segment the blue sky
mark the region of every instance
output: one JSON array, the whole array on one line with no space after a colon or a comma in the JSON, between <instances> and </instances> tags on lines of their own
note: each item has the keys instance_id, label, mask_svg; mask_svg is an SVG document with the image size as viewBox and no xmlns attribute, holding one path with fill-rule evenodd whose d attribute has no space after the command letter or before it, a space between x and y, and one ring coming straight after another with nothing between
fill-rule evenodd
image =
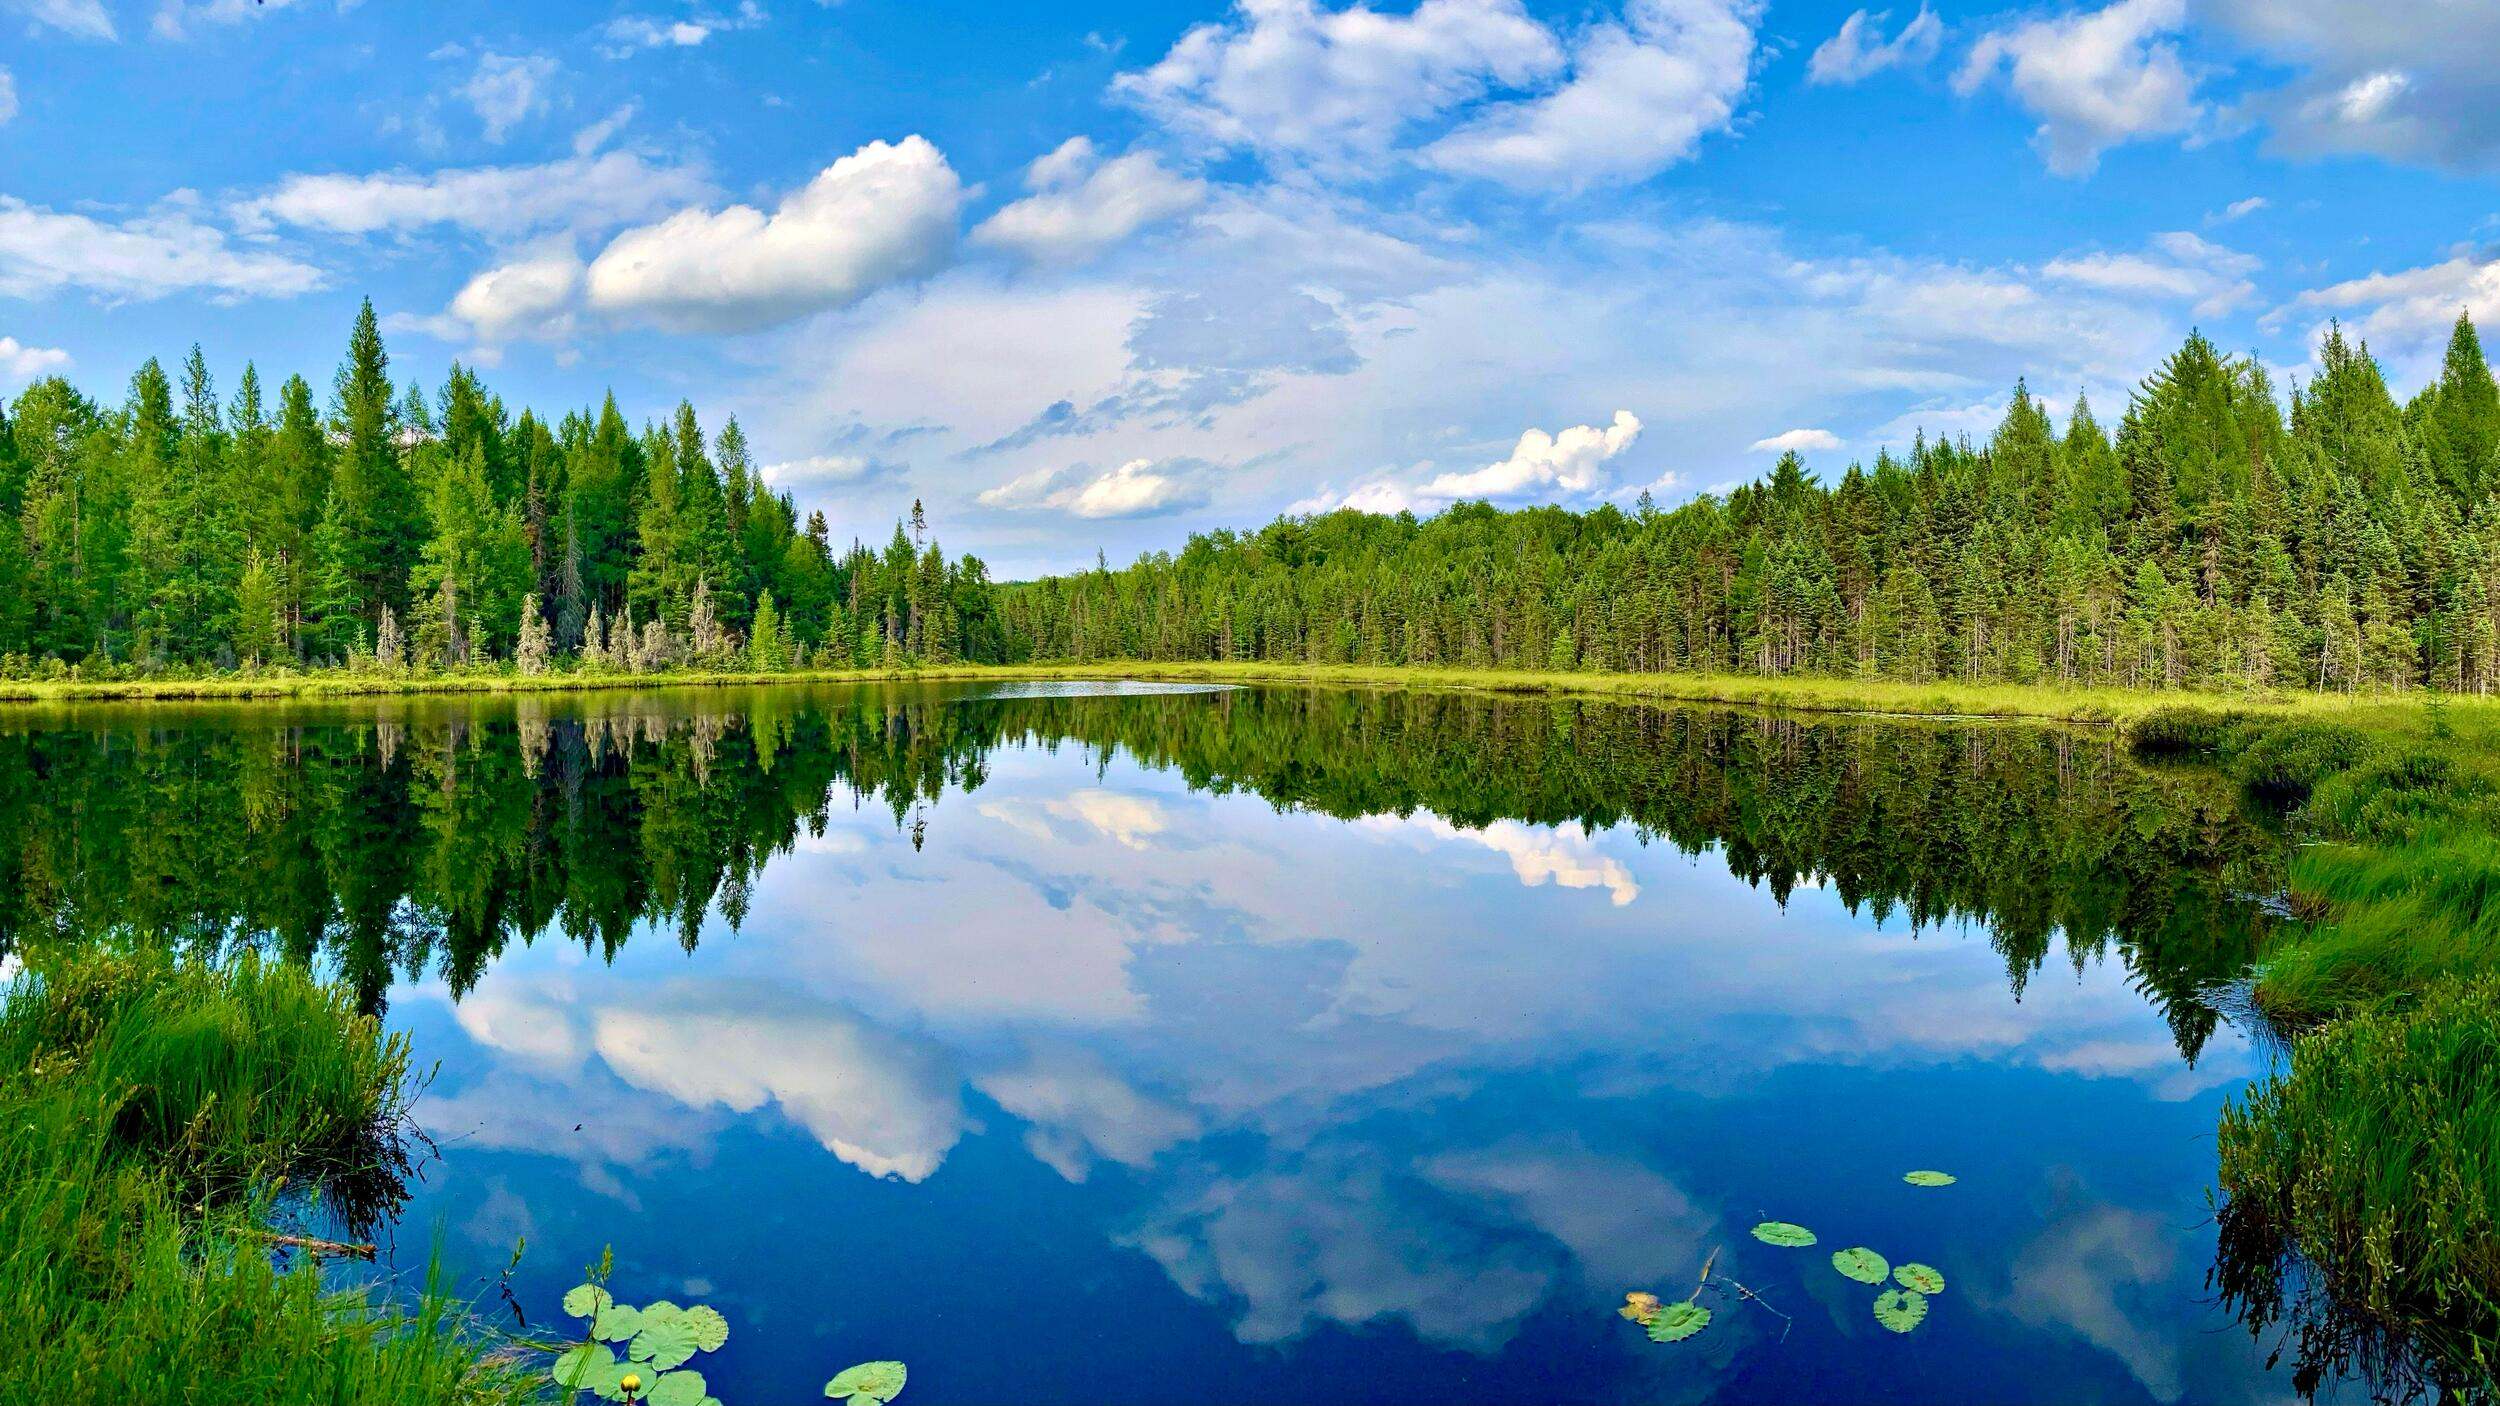
<instances>
[{"instance_id":1,"label":"blue sky","mask_svg":"<svg viewBox=\"0 0 2500 1406\"><path fill-rule=\"evenodd\" d=\"M2467 0L2141 0L2066 8L1684 0L1008 4L970 0L496 5L266 0L0 0L0 393L55 370L114 397L142 357L176 358L196 339L228 385L244 360L325 382L359 297L384 314L397 371L436 385L454 358L478 364L510 402L561 410L613 389L636 418L692 397L711 423L736 412L780 485L869 537L919 495L951 547L976 549L1011 576L1177 544L1187 531L1322 507L1687 497L1757 473L1784 444L1830 472L1915 430L1983 433L2018 375L2060 403L2085 390L2113 417L2130 385L2193 325L2295 377L2328 317L2359 327L2402 386L2419 381L2458 309L2499 313L2500 6Z\"/></svg>"}]
</instances>

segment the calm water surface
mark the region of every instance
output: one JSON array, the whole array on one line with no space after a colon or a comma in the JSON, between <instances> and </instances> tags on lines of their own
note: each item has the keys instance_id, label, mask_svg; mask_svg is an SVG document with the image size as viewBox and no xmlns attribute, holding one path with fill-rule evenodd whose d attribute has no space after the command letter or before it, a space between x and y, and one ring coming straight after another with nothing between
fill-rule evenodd
<instances>
[{"instance_id":1,"label":"calm water surface","mask_svg":"<svg viewBox=\"0 0 2500 1406\"><path fill-rule=\"evenodd\" d=\"M712 1302L735 1326L705 1373L730 1403L814 1400L833 1368L868 1357L910 1362L909 1402L1641 1401L2236 1402L2288 1399L2288 1378L2207 1293L2216 1112L2266 1057L2206 996L2245 963L2280 842L2217 776L2140 767L2095 733L1355 692L919 688L11 714L0 738L0 934L145 925L197 946L253 939L353 979L436 1073L416 1112L440 1150L390 1235L399 1270L419 1273L433 1250L480 1294L526 1241L510 1290L536 1323L608 1243L620 1298ZM1828 1252L1861 1243L1949 1278L1917 1333L1886 1333ZM1682 1298L1712 1253L1761 1303L1720 1296L1706 1334L1659 1347L1612 1312L1631 1288ZM1776 1251L1746 1233L1763 1218L1805 1223L1822 1246ZM1925 1166L1960 1176L1944 1191L1900 1182Z\"/></svg>"}]
</instances>

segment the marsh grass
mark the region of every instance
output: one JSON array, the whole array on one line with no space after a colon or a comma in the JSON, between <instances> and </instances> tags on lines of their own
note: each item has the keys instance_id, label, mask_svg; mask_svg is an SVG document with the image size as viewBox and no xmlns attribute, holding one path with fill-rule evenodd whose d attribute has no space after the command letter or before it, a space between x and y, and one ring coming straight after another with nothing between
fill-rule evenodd
<instances>
[{"instance_id":1,"label":"marsh grass","mask_svg":"<svg viewBox=\"0 0 2500 1406\"><path fill-rule=\"evenodd\" d=\"M2469 1393L2500 1375L2500 977L2438 982L2407 1008L2352 1016L2317 1030L2293 1046L2291 1070L2227 1109L2218 1134L2220 1181L2229 1194L2219 1213L2221 1248L2216 1285L2258 1333L2282 1323L2296 1335L2300 1389L2353 1369Z\"/></svg>"},{"instance_id":2,"label":"marsh grass","mask_svg":"<svg viewBox=\"0 0 2500 1406\"><path fill-rule=\"evenodd\" d=\"M12 1345L0 1358L0 1393L28 1401L255 1403L517 1402L532 1399L529 1380L472 1332L461 1309L431 1285L404 1306L367 1291L334 1289L310 1256L273 1249L271 1217L315 1205L350 1224L395 1207L405 1154L398 1137L408 1069L405 1045L301 970L245 958L218 968L149 953L104 951L64 958L18 980L0 1011L0 1313Z\"/></svg>"}]
</instances>

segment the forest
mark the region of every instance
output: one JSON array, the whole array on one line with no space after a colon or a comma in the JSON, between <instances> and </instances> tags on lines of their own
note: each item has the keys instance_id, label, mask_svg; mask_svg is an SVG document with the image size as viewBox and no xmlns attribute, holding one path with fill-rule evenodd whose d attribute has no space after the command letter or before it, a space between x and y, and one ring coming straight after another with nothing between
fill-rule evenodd
<instances>
[{"instance_id":1,"label":"forest","mask_svg":"<svg viewBox=\"0 0 2500 1406\"><path fill-rule=\"evenodd\" d=\"M2330 331L2311 380L2280 393L2264 366L2194 335L2135 391L2113 431L2079 398L2061 428L2023 384L1988 442L1924 438L1824 483L1793 453L1758 481L1670 509L1456 506L1428 518L1340 511L1193 536L1181 551L1030 582L993 584L977 557L947 558L916 503L880 549L849 540L764 482L735 418L707 437L691 404L636 430L611 398L553 421L508 407L457 363L435 395L396 383L369 303L358 316L325 405L300 375L269 393L250 364L224 400L197 347L174 378L150 360L111 407L52 377L15 397L0 432L0 676L105 678L236 666L754 671L1130 659L2046 683L2149 689L2491 692L2500 674L2500 395L2471 321L2459 317L2438 378L2400 403L2366 345Z\"/></svg>"},{"instance_id":2,"label":"forest","mask_svg":"<svg viewBox=\"0 0 2500 1406\"><path fill-rule=\"evenodd\" d=\"M1011 659L1228 660L1566 671L1698 672L2094 685L2145 688L2490 691L2500 680L2500 396L2470 320L2459 318L2438 379L2401 404L2367 349L2336 329L2323 339L2315 377L2281 395L2263 365L2194 336L2141 384L2112 431L2079 399L2059 433L2043 403L2022 385L1987 443L1925 438L1824 484L1792 453L1760 481L1663 511L1645 497L1630 510L1456 506L1428 519L1340 512L1193 537L1178 555L1001 588L999 607Z\"/></svg>"},{"instance_id":3,"label":"forest","mask_svg":"<svg viewBox=\"0 0 2500 1406\"><path fill-rule=\"evenodd\" d=\"M636 673L675 667L871 667L996 655L990 586L977 558L946 559L916 508L882 548L836 547L825 519L765 485L734 418L708 439L691 405L635 430L613 402L552 421L510 410L457 363L432 401L412 382L397 386L370 302L359 313L325 407L300 374L270 391L248 363L225 400L197 346L174 379L154 359L139 367L120 406L101 405L58 376L32 384L0 416L0 664L11 674L106 676L161 668L296 663L436 670L500 660L533 673L562 658Z\"/></svg>"}]
</instances>

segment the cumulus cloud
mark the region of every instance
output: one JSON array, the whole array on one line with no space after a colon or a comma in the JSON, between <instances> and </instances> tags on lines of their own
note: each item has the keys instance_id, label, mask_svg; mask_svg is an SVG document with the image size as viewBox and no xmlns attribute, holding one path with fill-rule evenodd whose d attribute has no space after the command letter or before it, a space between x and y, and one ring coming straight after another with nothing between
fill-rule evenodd
<instances>
[{"instance_id":1,"label":"cumulus cloud","mask_svg":"<svg viewBox=\"0 0 2500 1406\"><path fill-rule=\"evenodd\" d=\"M1483 177L1516 187L1577 189L1588 185L1641 180L1691 155L1704 135L1726 128L1750 80L1759 0L1630 0L1623 23L1594 25L1574 49L1569 80L1549 94L1495 106L1426 148L1423 159L1439 169Z\"/></svg>"},{"instance_id":2,"label":"cumulus cloud","mask_svg":"<svg viewBox=\"0 0 2500 1406\"><path fill-rule=\"evenodd\" d=\"M2022 21L1985 33L1974 45L1954 81L1957 91L1969 94L2002 77L2013 100L2038 120L2033 143L2052 173L2071 177L2091 174L2106 150L2143 137L2191 132L2206 115L2173 39L2186 23L2186 0L2118 0L2102 9Z\"/></svg>"},{"instance_id":3,"label":"cumulus cloud","mask_svg":"<svg viewBox=\"0 0 2500 1406\"><path fill-rule=\"evenodd\" d=\"M1207 195L1205 182L1168 170L1152 152L1134 152L1106 162L1099 161L1091 140L1079 135L1032 163L1025 178L1032 194L1001 209L972 232L973 243L1009 250L1040 261L1077 262L1122 242L1142 228L1179 216L1199 206Z\"/></svg>"},{"instance_id":4,"label":"cumulus cloud","mask_svg":"<svg viewBox=\"0 0 2500 1406\"><path fill-rule=\"evenodd\" d=\"M596 310L686 331L738 331L765 327L855 301L880 287L932 271L945 262L954 247L963 186L941 151L916 134L896 143L875 141L831 164L769 213L744 204L717 211L694 208L618 235L587 269L588 302Z\"/></svg>"},{"instance_id":5,"label":"cumulus cloud","mask_svg":"<svg viewBox=\"0 0 2500 1406\"><path fill-rule=\"evenodd\" d=\"M1429 813L1406 817L1371 817L1357 824L1383 833L1421 835L1437 841L1468 843L1492 851L1508 861L1519 884L1533 888L1550 884L1563 889L1603 889L1613 906L1626 907L1638 897L1641 887L1623 864L1599 850L1589 837L1554 828L1532 826L1514 821L1498 821L1481 828L1467 830Z\"/></svg>"},{"instance_id":6,"label":"cumulus cloud","mask_svg":"<svg viewBox=\"0 0 2500 1406\"><path fill-rule=\"evenodd\" d=\"M2461 253L2439 263L2393 272L2380 272L2303 292L2294 301L2294 307L2355 317L2355 330L2376 349L2405 359L2426 358L2442 347L2460 310L2484 326L2500 320L2500 258L2483 258Z\"/></svg>"},{"instance_id":7,"label":"cumulus cloud","mask_svg":"<svg viewBox=\"0 0 2500 1406\"><path fill-rule=\"evenodd\" d=\"M1837 450L1844 442L1829 430L1818 428L1797 428L1754 441L1749 447L1752 451L1776 453Z\"/></svg>"},{"instance_id":8,"label":"cumulus cloud","mask_svg":"<svg viewBox=\"0 0 2500 1406\"><path fill-rule=\"evenodd\" d=\"M571 334L574 322L572 314L582 284L583 264L567 249L521 259L477 274L455 295L447 312L481 342L495 344L519 340L558 340Z\"/></svg>"},{"instance_id":9,"label":"cumulus cloud","mask_svg":"<svg viewBox=\"0 0 2500 1406\"><path fill-rule=\"evenodd\" d=\"M118 33L111 16L101 0L0 0L0 4L23 15L36 27L54 29L77 38L111 41L118 39Z\"/></svg>"},{"instance_id":10,"label":"cumulus cloud","mask_svg":"<svg viewBox=\"0 0 2500 1406\"><path fill-rule=\"evenodd\" d=\"M985 506L1010 510L1054 510L1084 519L1113 519L1157 516L1204 503L1207 465L1178 464L1137 457L1101 473L1083 465L1037 470L980 492L977 501Z\"/></svg>"},{"instance_id":11,"label":"cumulus cloud","mask_svg":"<svg viewBox=\"0 0 2500 1406\"><path fill-rule=\"evenodd\" d=\"M2138 253L2096 253L2063 257L2043 265L2042 274L2049 278L2121 294L2146 296L2189 303L2197 317L2212 317L2228 313L2254 299L2257 290L2248 277L2262 265L2258 258L2214 243L2187 231L2156 235L2147 251Z\"/></svg>"},{"instance_id":12,"label":"cumulus cloud","mask_svg":"<svg viewBox=\"0 0 2500 1406\"><path fill-rule=\"evenodd\" d=\"M490 142L501 142L513 127L547 110L560 65L551 57L531 55L510 56L489 52L481 55L477 67L459 91L475 111Z\"/></svg>"},{"instance_id":13,"label":"cumulus cloud","mask_svg":"<svg viewBox=\"0 0 2500 1406\"><path fill-rule=\"evenodd\" d=\"M406 233L442 225L494 239L512 239L550 230L601 230L648 219L711 195L711 184L698 168L660 164L633 152L576 155L540 164L455 168L423 173L401 170L360 175L290 175L268 193L240 201L230 213L239 227L255 231L282 224L340 234Z\"/></svg>"},{"instance_id":14,"label":"cumulus cloud","mask_svg":"<svg viewBox=\"0 0 2500 1406\"><path fill-rule=\"evenodd\" d=\"M878 475L881 466L865 455L823 454L767 464L760 470L765 482L777 490L796 492L819 492L860 483Z\"/></svg>"},{"instance_id":15,"label":"cumulus cloud","mask_svg":"<svg viewBox=\"0 0 2500 1406\"><path fill-rule=\"evenodd\" d=\"M0 385L20 385L66 370L72 359L65 350L28 345L11 336L0 336Z\"/></svg>"},{"instance_id":16,"label":"cumulus cloud","mask_svg":"<svg viewBox=\"0 0 2500 1406\"><path fill-rule=\"evenodd\" d=\"M35 206L14 197L0 196L0 295L32 298L70 287L113 298L148 300L179 292L199 292L219 301L299 295L325 285L322 270L280 253L237 246L222 230L198 220L188 199L176 199L147 214L117 222Z\"/></svg>"},{"instance_id":17,"label":"cumulus cloud","mask_svg":"<svg viewBox=\"0 0 2500 1406\"><path fill-rule=\"evenodd\" d=\"M1618 410L1608 426L1578 425L1552 435L1534 427L1524 432L1508 458L1474 471L1438 475L1423 487L1422 496L1438 499L1507 498L1536 492L1585 493L1598 486L1600 468L1632 446L1642 430L1641 421L1629 411Z\"/></svg>"},{"instance_id":18,"label":"cumulus cloud","mask_svg":"<svg viewBox=\"0 0 2500 1406\"><path fill-rule=\"evenodd\" d=\"M1340 10L1325 9L1313 0L1240 0L1235 16L1191 28L1156 65L1115 79L1113 93L1176 131L1217 148L1253 150L1276 162L1348 172L1372 171L1414 125L1480 98L1493 88L1517 88L1551 76L1563 66L1562 46L1514 0L1423 0L1408 14L1383 13L1359 4Z\"/></svg>"},{"instance_id":19,"label":"cumulus cloud","mask_svg":"<svg viewBox=\"0 0 2500 1406\"><path fill-rule=\"evenodd\" d=\"M1883 28L1890 18L1890 11L1853 11L1839 30L1810 56L1807 73L1809 83L1817 85L1850 85L1895 67L1920 68L1935 59L1943 39L1943 24L1923 2L1916 15L1889 39L1883 38Z\"/></svg>"}]
</instances>

